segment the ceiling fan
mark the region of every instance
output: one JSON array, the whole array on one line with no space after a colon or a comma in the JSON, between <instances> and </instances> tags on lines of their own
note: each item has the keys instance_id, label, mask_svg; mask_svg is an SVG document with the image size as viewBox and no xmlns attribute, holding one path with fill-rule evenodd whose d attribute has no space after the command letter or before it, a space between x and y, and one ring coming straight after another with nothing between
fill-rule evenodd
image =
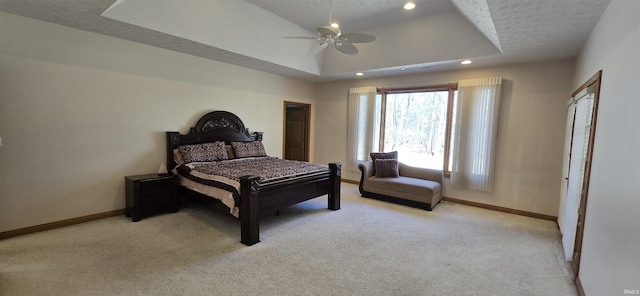
<instances>
[{"instance_id":1,"label":"ceiling fan","mask_svg":"<svg viewBox=\"0 0 640 296\"><path fill-rule=\"evenodd\" d=\"M330 0L330 4L329 25L315 28L319 36L286 36L282 38L295 39L305 39L318 40L319 42L308 50L309 55L315 55L327 47L331 44L340 52L350 55L357 55L359 51L352 43L366 43L375 41L376 37L372 35L363 33L342 33L338 26L333 24L332 19L332 0Z\"/></svg>"}]
</instances>

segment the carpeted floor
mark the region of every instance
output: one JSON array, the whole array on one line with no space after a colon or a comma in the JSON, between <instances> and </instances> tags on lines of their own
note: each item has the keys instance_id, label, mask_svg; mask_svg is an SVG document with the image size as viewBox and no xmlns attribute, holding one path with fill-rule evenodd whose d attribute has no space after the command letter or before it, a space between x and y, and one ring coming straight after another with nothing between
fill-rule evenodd
<instances>
[{"instance_id":1,"label":"carpeted floor","mask_svg":"<svg viewBox=\"0 0 640 296\"><path fill-rule=\"evenodd\" d=\"M222 208L189 203L179 213L153 216L134 223L125 217L115 217L0 241L0 295L577 295L570 266L563 258L559 232L556 225L552 222L443 202L431 212L359 197L357 186L343 183L342 210L326 211L326 198L322 197L281 211L280 216L264 216L261 226L261 242L249 248L239 243L240 224Z\"/></svg>"}]
</instances>

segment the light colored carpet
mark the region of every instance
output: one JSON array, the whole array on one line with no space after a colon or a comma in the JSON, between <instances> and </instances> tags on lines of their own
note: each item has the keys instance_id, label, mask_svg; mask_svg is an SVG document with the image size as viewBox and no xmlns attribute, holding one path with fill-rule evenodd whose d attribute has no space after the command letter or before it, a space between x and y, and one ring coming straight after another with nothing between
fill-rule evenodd
<instances>
[{"instance_id":1,"label":"light colored carpet","mask_svg":"<svg viewBox=\"0 0 640 296\"><path fill-rule=\"evenodd\" d=\"M559 231L553 222L491 211L457 204L442 203L432 212L358 197L357 186L343 183L342 210L326 211L326 198L322 197L281 211L280 216L264 216L261 226L261 242L249 248L239 243L240 223L222 209L189 203L179 213L153 216L134 223L125 217L115 217L0 241L0 295L577 295L570 266L563 258Z\"/></svg>"}]
</instances>

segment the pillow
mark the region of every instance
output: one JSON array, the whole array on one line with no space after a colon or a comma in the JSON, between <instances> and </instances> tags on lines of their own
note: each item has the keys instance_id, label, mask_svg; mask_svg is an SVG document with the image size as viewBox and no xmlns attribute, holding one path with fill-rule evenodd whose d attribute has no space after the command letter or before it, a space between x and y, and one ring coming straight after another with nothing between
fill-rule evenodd
<instances>
[{"instance_id":1,"label":"pillow","mask_svg":"<svg viewBox=\"0 0 640 296\"><path fill-rule=\"evenodd\" d=\"M377 166L376 177L385 178L399 178L398 163L397 159L377 159L373 162L376 168Z\"/></svg>"},{"instance_id":2,"label":"pillow","mask_svg":"<svg viewBox=\"0 0 640 296\"><path fill-rule=\"evenodd\" d=\"M375 160L378 159L398 159L398 153L397 151L394 151L390 152L374 152L370 153L371 161L372 159L373 165L372 174L376 176L376 167Z\"/></svg>"},{"instance_id":3,"label":"pillow","mask_svg":"<svg viewBox=\"0 0 640 296\"><path fill-rule=\"evenodd\" d=\"M225 147L228 157L228 159L232 159L236 158L234 154L233 149L231 145L225 145Z\"/></svg>"},{"instance_id":4,"label":"pillow","mask_svg":"<svg viewBox=\"0 0 640 296\"><path fill-rule=\"evenodd\" d=\"M252 142L231 142L231 146L232 146L235 157L239 158L248 157L256 157L267 156L262 142L258 141L254 141Z\"/></svg>"},{"instance_id":5,"label":"pillow","mask_svg":"<svg viewBox=\"0 0 640 296\"><path fill-rule=\"evenodd\" d=\"M175 165L180 165L185 163L181 153L180 154L180 150L176 148L177 149L173 149L173 154L174 162L177 164Z\"/></svg>"},{"instance_id":6,"label":"pillow","mask_svg":"<svg viewBox=\"0 0 640 296\"><path fill-rule=\"evenodd\" d=\"M225 142L220 141L213 143L207 143L191 145L187 145L179 146L178 148L183 159L185 163L198 162L208 162L213 161L224 160L228 159L225 147Z\"/></svg>"}]
</instances>

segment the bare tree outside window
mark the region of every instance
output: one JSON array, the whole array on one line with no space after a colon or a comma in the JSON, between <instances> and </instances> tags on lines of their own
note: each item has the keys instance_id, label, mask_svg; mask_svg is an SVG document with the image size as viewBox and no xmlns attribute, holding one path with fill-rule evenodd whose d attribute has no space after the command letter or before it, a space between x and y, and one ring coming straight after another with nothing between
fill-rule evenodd
<instances>
[{"instance_id":1,"label":"bare tree outside window","mask_svg":"<svg viewBox=\"0 0 640 296\"><path fill-rule=\"evenodd\" d=\"M449 99L449 91L425 91L421 92L391 93L386 94L384 130L384 151L398 151L399 161L412 166L436 169L442 169L445 158L445 152L448 147L446 140L447 119Z\"/></svg>"}]
</instances>

